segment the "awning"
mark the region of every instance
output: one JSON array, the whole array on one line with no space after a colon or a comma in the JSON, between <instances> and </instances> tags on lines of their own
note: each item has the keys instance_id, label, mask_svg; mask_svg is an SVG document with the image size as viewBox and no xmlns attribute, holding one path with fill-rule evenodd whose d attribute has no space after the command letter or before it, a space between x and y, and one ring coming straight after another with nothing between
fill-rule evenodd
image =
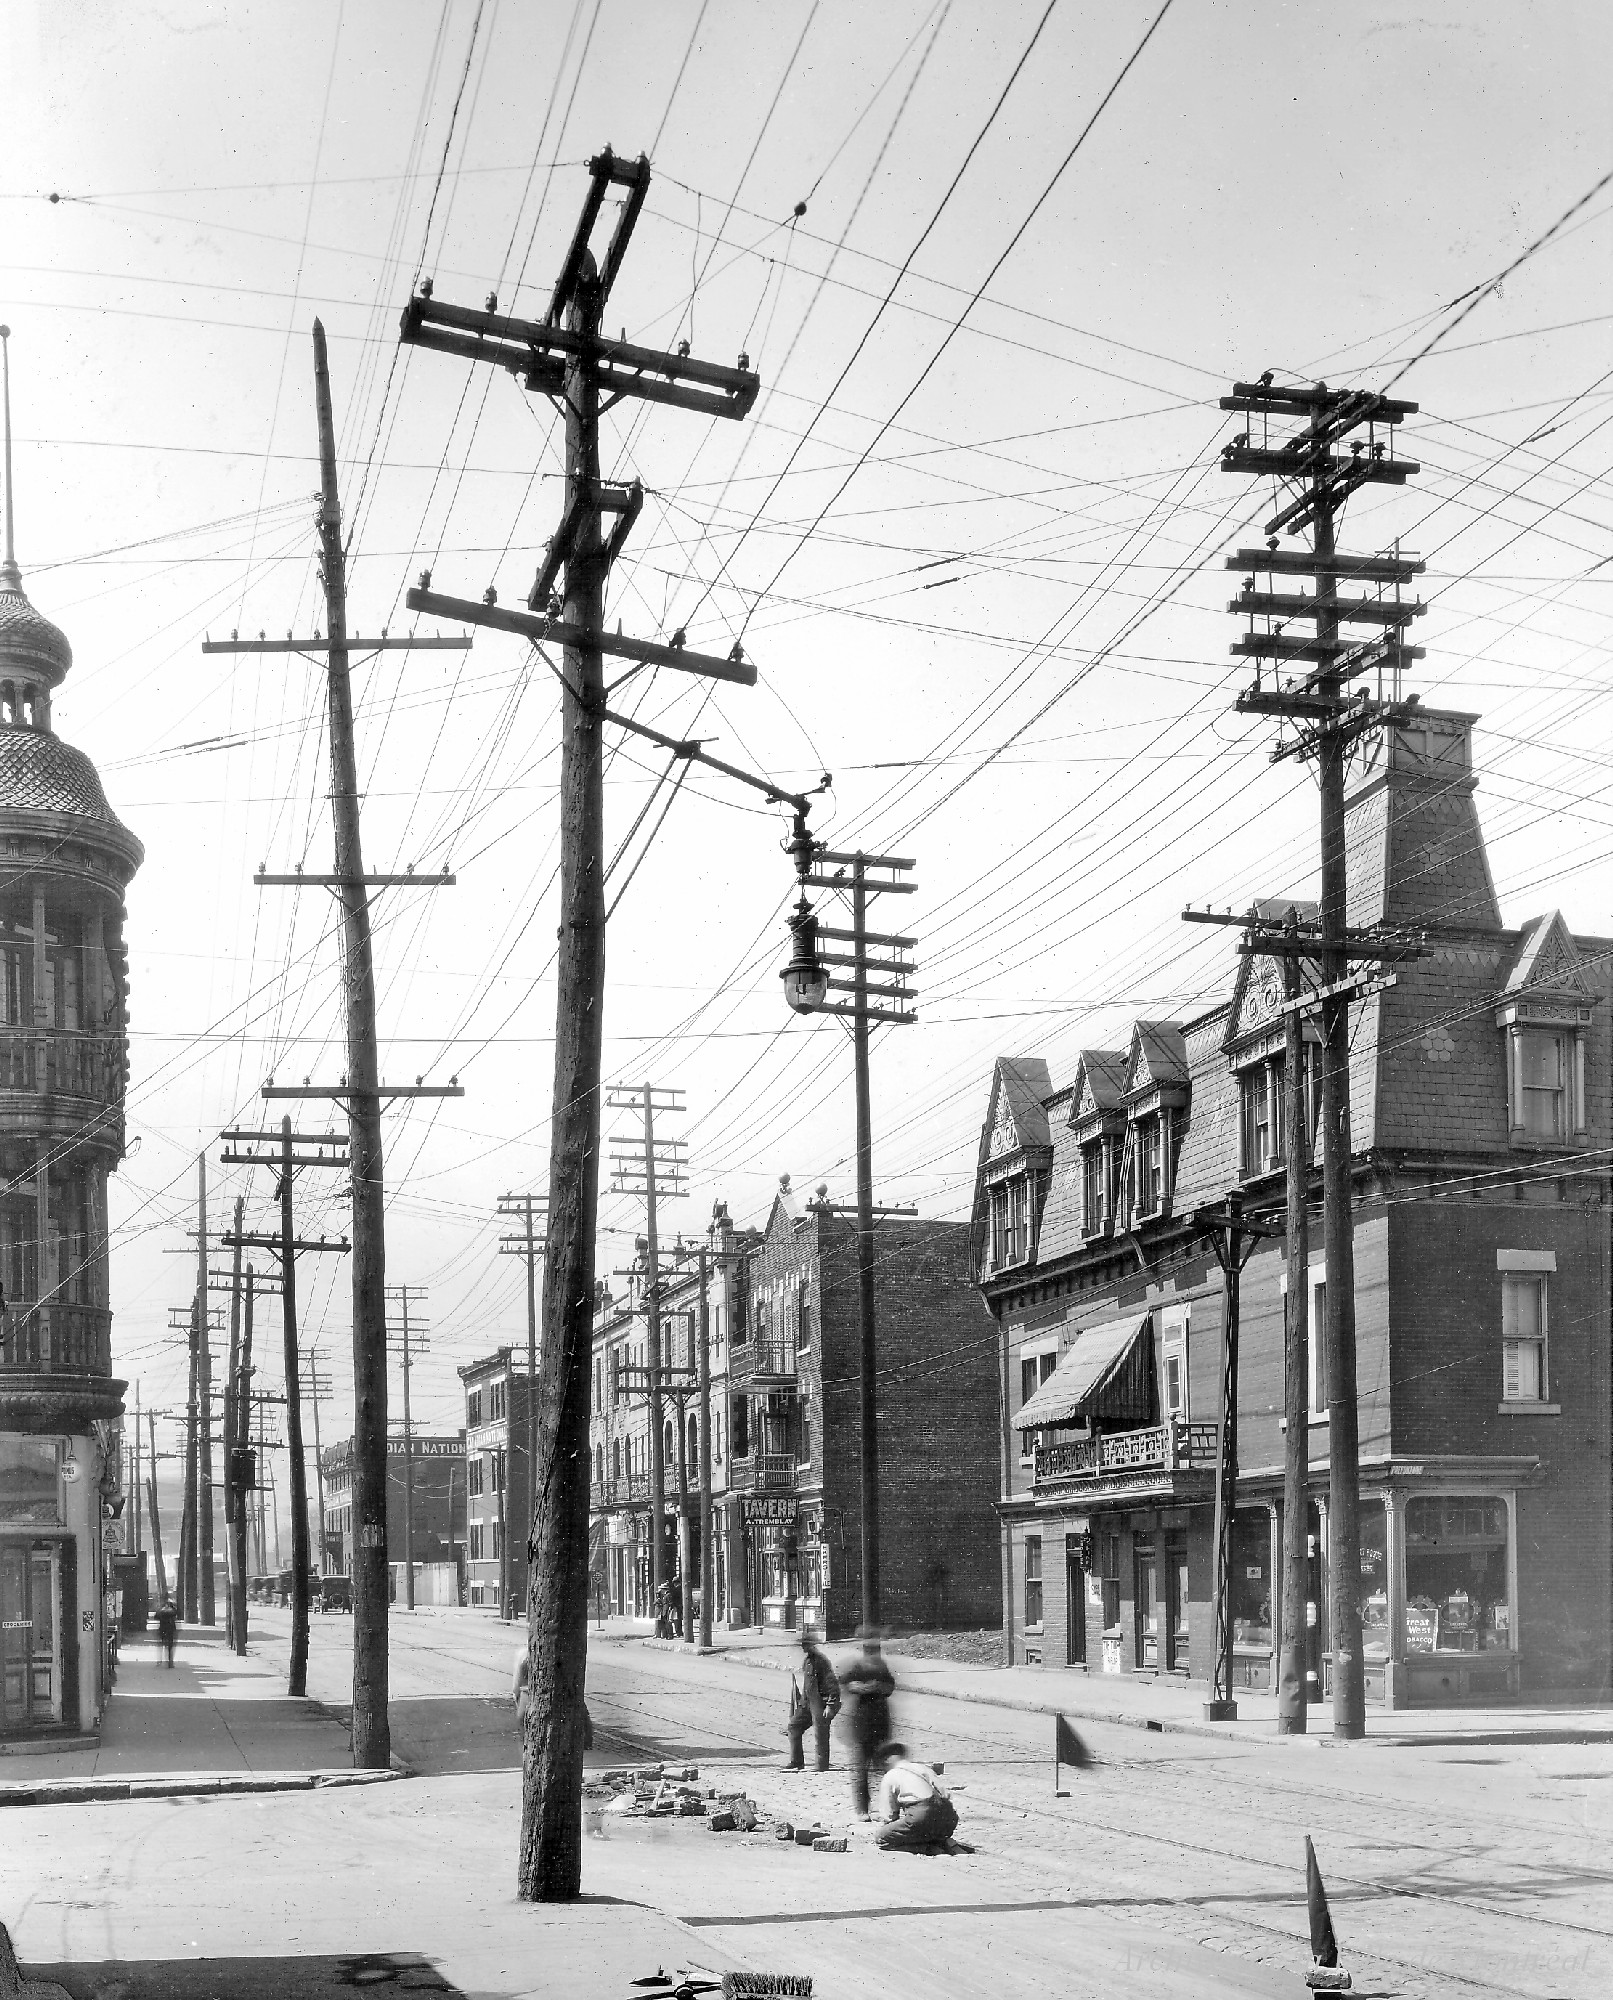
<instances>
[{"instance_id":1,"label":"awning","mask_svg":"<svg viewBox=\"0 0 1613 2000\"><path fill-rule=\"evenodd\" d=\"M1149 1335L1150 1315L1146 1313L1088 1327L1076 1336L1073 1345L1053 1375L1025 1403L1013 1420L1015 1429L1026 1430L1090 1421L1145 1423L1156 1420L1153 1345Z\"/></svg>"}]
</instances>

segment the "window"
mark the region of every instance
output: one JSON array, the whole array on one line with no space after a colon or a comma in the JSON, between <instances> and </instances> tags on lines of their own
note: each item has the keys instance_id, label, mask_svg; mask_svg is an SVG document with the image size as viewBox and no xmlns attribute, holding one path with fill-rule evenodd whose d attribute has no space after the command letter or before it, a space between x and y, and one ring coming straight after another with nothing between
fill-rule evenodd
<instances>
[{"instance_id":1,"label":"window","mask_svg":"<svg viewBox=\"0 0 1613 2000\"><path fill-rule=\"evenodd\" d=\"M1510 1649L1511 1629L1508 1583L1508 1523L1506 1502L1498 1498L1455 1496L1418 1496L1408 1502L1405 1529L1406 1604L1406 1644L1408 1653L1450 1652L1475 1653Z\"/></svg>"},{"instance_id":2,"label":"window","mask_svg":"<svg viewBox=\"0 0 1613 2000\"><path fill-rule=\"evenodd\" d=\"M1232 1519L1230 1595L1234 1645L1268 1651L1273 1643L1273 1570L1271 1556L1271 1518L1264 1508L1237 1510Z\"/></svg>"},{"instance_id":3,"label":"window","mask_svg":"<svg viewBox=\"0 0 1613 2000\"><path fill-rule=\"evenodd\" d=\"M1024 1546L1024 1622L1027 1629L1041 1627L1043 1622L1042 1567L1042 1541L1040 1536L1027 1536Z\"/></svg>"},{"instance_id":4,"label":"window","mask_svg":"<svg viewBox=\"0 0 1613 2000\"><path fill-rule=\"evenodd\" d=\"M1280 1149L1277 1135L1281 1069L1268 1062L1262 1062L1240 1074L1240 1170L1247 1175L1265 1172L1276 1162Z\"/></svg>"},{"instance_id":5,"label":"window","mask_svg":"<svg viewBox=\"0 0 1613 2000\"><path fill-rule=\"evenodd\" d=\"M732 1325L730 1338L733 1345L738 1346L745 1344L749 1337L746 1313L747 1295L742 1282L732 1292Z\"/></svg>"},{"instance_id":6,"label":"window","mask_svg":"<svg viewBox=\"0 0 1613 2000\"><path fill-rule=\"evenodd\" d=\"M719 1302L711 1310L710 1323L711 1327L714 1353L720 1359L724 1337L724 1306Z\"/></svg>"},{"instance_id":7,"label":"window","mask_svg":"<svg viewBox=\"0 0 1613 2000\"><path fill-rule=\"evenodd\" d=\"M1021 1408L1056 1371L1059 1359L1057 1349L1024 1357L1021 1361ZM1024 1460L1029 1461L1035 1441L1042 1437L1041 1431L1021 1431L1021 1453Z\"/></svg>"},{"instance_id":8,"label":"window","mask_svg":"<svg viewBox=\"0 0 1613 2000\"><path fill-rule=\"evenodd\" d=\"M478 1428L482 1421L482 1397L479 1388L467 1392L467 1428Z\"/></svg>"},{"instance_id":9,"label":"window","mask_svg":"<svg viewBox=\"0 0 1613 2000\"><path fill-rule=\"evenodd\" d=\"M699 1418L691 1413L687 1423L687 1461L691 1468L699 1464Z\"/></svg>"},{"instance_id":10,"label":"window","mask_svg":"<svg viewBox=\"0 0 1613 2000\"><path fill-rule=\"evenodd\" d=\"M1162 1413L1166 1420L1187 1421L1190 1414L1188 1352L1190 1307L1185 1304L1164 1309L1161 1318L1161 1383Z\"/></svg>"},{"instance_id":11,"label":"window","mask_svg":"<svg viewBox=\"0 0 1613 2000\"><path fill-rule=\"evenodd\" d=\"M483 1477L483 1459L480 1453L469 1456L467 1488L470 1497L480 1497L484 1492Z\"/></svg>"},{"instance_id":12,"label":"window","mask_svg":"<svg viewBox=\"0 0 1613 2000\"><path fill-rule=\"evenodd\" d=\"M796 1338L798 1349L806 1349L810 1344L812 1329L812 1318L809 1287L804 1280L800 1285L798 1293Z\"/></svg>"},{"instance_id":13,"label":"window","mask_svg":"<svg viewBox=\"0 0 1613 2000\"><path fill-rule=\"evenodd\" d=\"M1104 1145L1101 1140L1082 1148L1082 1203L1083 1233L1090 1236L1100 1233L1106 1221L1104 1198Z\"/></svg>"},{"instance_id":14,"label":"window","mask_svg":"<svg viewBox=\"0 0 1613 2000\"><path fill-rule=\"evenodd\" d=\"M482 1522L470 1522L468 1532L468 1558L473 1561L482 1560L484 1555L484 1530Z\"/></svg>"},{"instance_id":15,"label":"window","mask_svg":"<svg viewBox=\"0 0 1613 2000\"><path fill-rule=\"evenodd\" d=\"M623 1476L621 1440L612 1441L612 1476L614 1481L619 1482Z\"/></svg>"},{"instance_id":16,"label":"window","mask_svg":"<svg viewBox=\"0 0 1613 2000\"><path fill-rule=\"evenodd\" d=\"M1156 1115L1139 1122L1135 1128L1134 1149L1134 1165L1135 1211L1140 1217L1152 1214L1159 1208L1161 1197L1160 1164L1160 1120Z\"/></svg>"},{"instance_id":17,"label":"window","mask_svg":"<svg viewBox=\"0 0 1613 2000\"><path fill-rule=\"evenodd\" d=\"M799 1422L798 1461L803 1466L810 1464L811 1458L811 1430L809 1418L803 1409Z\"/></svg>"},{"instance_id":18,"label":"window","mask_svg":"<svg viewBox=\"0 0 1613 2000\"><path fill-rule=\"evenodd\" d=\"M495 1422L505 1417L507 1406L507 1384L503 1380L491 1384L490 1396L489 1420Z\"/></svg>"},{"instance_id":19,"label":"window","mask_svg":"<svg viewBox=\"0 0 1613 2000\"><path fill-rule=\"evenodd\" d=\"M1309 1413L1312 1420L1325 1420L1329 1414L1329 1386L1327 1308L1327 1287L1325 1279L1312 1277L1312 1301L1308 1345L1310 1388Z\"/></svg>"},{"instance_id":20,"label":"window","mask_svg":"<svg viewBox=\"0 0 1613 2000\"><path fill-rule=\"evenodd\" d=\"M723 1449L722 1443L723 1429L721 1412L719 1408L712 1413L712 1453L714 1465L721 1466Z\"/></svg>"},{"instance_id":21,"label":"window","mask_svg":"<svg viewBox=\"0 0 1613 2000\"><path fill-rule=\"evenodd\" d=\"M1503 1364L1503 1399L1507 1402L1546 1402L1548 1390L1546 1363L1547 1305L1547 1275L1542 1272L1503 1272L1502 1277Z\"/></svg>"},{"instance_id":22,"label":"window","mask_svg":"<svg viewBox=\"0 0 1613 2000\"><path fill-rule=\"evenodd\" d=\"M736 1458L744 1458L750 1455L748 1412L748 1401L743 1395L732 1398L730 1418L730 1440L732 1456Z\"/></svg>"},{"instance_id":23,"label":"window","mask_svg":"<svg viewBox=\"0 0 1613 2000\"><path fill-rule=\"evenodd\" d=\"M496 1451L490 1455L492 1490L495 1495L505 1490L505 1452Z\"/></svg>"},{"instance_id":24,"label":"window","mask_svg":"<svg viewBox=\"0 0 1613 2000\"><path fill-rule=\"evenodd\" d=\"M1530 1138L1557 1139L1566 1136L1568 1122L1565 1115L1567 1069L1563 1034L1536 1029L1524 1029L1518 1036L1518 1058L1523 1130Z\"/></svg>"},{"instance_id":25,"label":"window","mask_svg":"<svg viewBox=\"0 0 1613 2000\"><path fill-rule=\"evenodd\" d=\"M1120 1625L1120 1581L1121 1541L1118 1531L1107 1531L1098 1535L1098 1551L1100 1566L1103 1623L1106 1631L1116 1631Z\"/></svg>"},{"instance_id":26,"label":"window","mask_svg":"<svg viewBox=\"0 0 1613 2000\"><path fill-rule=\"evenodd\" d=\"M492 1524L492 1558L497 1561L502 1557L503 1549L503 1524L496 1519Z\"/></svg>"}]
</instances>

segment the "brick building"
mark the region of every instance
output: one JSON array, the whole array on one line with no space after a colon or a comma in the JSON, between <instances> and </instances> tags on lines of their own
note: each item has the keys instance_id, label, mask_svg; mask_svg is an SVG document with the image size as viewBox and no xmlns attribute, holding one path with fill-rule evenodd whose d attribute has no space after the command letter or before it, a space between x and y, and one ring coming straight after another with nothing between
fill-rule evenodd
<instances>
[{"instance_id":1,"label":"brick building","mask_svg":"<svg viewBox=\"0 0 1613 2000\"><path fill-rule=\"evenodd\" d=\"M1613 1496L1610 1486L1610 1279L1607 1150L1613 1142L1613 942L1572 934L1555 911L1510 930L1501 921L1474 801L1471 715L1423 711L1416 723L1362 738L1351 761L1347 825L1350 922L1420 926L1432 950L1397 969L1393 987L1351 1007L1351 1099L1361 1487L1361 1583L1368 1696L1393 1706L1564 1689L1609 1689ZM1220 1273L1189 1221L1195 1209L1240 1191L1248 1211L1283 1224L1281 969L1244 957L1223 1003L1183 1023L1135 1022L1123 1048L1082 1051L1069 1084L1056 1090L1040 1061L998 1061L982 1140L975 1216L980 1282L1000 1328L1002 1575L1008 1657L1047 1666L1211 1677L1213 1628L1212 1470L1223 1336ZM1280 1601L1284 1242L1262 1242L1242 1275L1238 1502L1231 1569L1237 1685L1274 1687ZM1328 1689L1327 1383L1314 1332L1309 1389L1312 1698ZM1317 1174L1308 1255L1314 1292L1324 1277Z\"/></svg>"},{"instance_id":2,"label":"brick building","mask_svg":"<svg viewBox=\"0 0 1613 2000\"><path fill-rule=\"evenodd\" d=\"M519 1362L512 1361L512 1348L504 1345L488 1356L458 1369L466 1393L463 1441L466 1493L466 1587L468 1604L496 1609L511 1617L523 1615L527 1592L526 1546L530 1530L531 1490L528 1442L529 1387L524 1351Z\"/></svg>"},{"instance_id":3,"label":"brick building","mask_svg":"<svg viewBox=\"0 0 1613 2000\"><path fill-rule=\"evenodd\" d=\"M412 1477L406 1467L403 1437L389 1436L387 1458L387 1555L393 1570L400 1570L406 1545L405 1524L409 1488L413 1493L412 1553L416 1565L458 1563L465 1554L466 1490L463 1432L441 1434L416 1433L412 1440ZM352 1497L353 1439L327 1446L321 1456L324 1485L324 1545L320 1567L322 1573L351 1576L353 1544ZM400 1580L397 1593L400 1602L406 1593Z\"/></svg>"},{"instance_id":4,"label":"brick building","mask_svg":"<svg viewBox=\"0 0 1613 2000\"><path fill-rule=\"evenodd\" d=\"M802 1202L784 1177L763 1232L734 1232L720 1204L712 1235L711 1347L716 1611L729 1626L809 1624L838 1637L856 1628L860 1607L859 1326L855 1228L819 1200ZM996 1621L998 1596L997 1547L989 1510L997 1476L995 1329L974 1288L968 1225L888 1219L877 1224L876 1304L879 1356L876 1408L880 1435L882 1612L890 1624L911 1627ZM596 1329L595 1478L629 1482L616 1510L643 1522L634 1532L641 1578L648 1568L647 1421L640 1403L614 1389L612 1354L643 1356L642 1300L635 1296L602 1314ZM667 1292L673 1358L693 1360L696 1297ZM610 1585L613 1609L645 1609L642 1591L634 1597L624 1558Z\"/></svg>"}]
</instances>

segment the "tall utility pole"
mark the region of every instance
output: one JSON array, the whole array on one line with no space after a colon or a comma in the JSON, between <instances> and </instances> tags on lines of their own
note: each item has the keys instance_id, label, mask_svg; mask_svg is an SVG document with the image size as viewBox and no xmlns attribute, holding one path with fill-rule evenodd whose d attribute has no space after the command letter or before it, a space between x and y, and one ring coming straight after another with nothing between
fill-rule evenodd
<instances>
[{"instance_id":1,"label":"tall utility pole","mask_svg":"<svg viewBox=\"0 0 1613 2000\"><path fill-rule=\"evenodd\" d=\"M1300 1009L1301 965L1297 950L1298 915L1291 906L1285 924L1286 950L1283 961L1285 1016L1283 1099L1285 1169L1286 1283L1284 1322L1285 1390L1285 1456L1283 1542L1278 1689L1278 1734L1305 1734L1308 1721L1308 1641L1309 1561L1308 1554L1309 1226L1310 1136L1305 1068L1304 1018Z\"/></svg>"},{"instance_id":2,"label":"tall utility pole","mask_svg":"<svg viewBox=\"0 0 1613 2000\"><path fill-rule=\"evenodd\" d=\"M736 648L726 661L693 653L678 630L664 646L606 632L603 586L642 504L642 489L600 482L598 436L600 399L642 398L709 415L740 418L751 408L759 385L744 356L734 370L602 337L600 320L650 185L649 160L619 161L608 149L589 163L591 187L543 320L519 321L498 315L496 298L481 313L441 305L426 282L405 309L401 340L509 368L533 391L555 397L566 418L566 484L563 516L533 583L525 616L483 601L433 597L427 576L407 606L508 630L562 647L561 892L550 1189L539 1393L538 1478L528 1556L531 1681L518 1878L520 1894L532 1900L571 1900L580 1893L583 1687L587 1631L589 1466L587 1444L595 1265L605 941L602 733L605 721L645 733L608 709L602 668L605 653L749 685L756 677ZM611 188L625 191L621 210L599 265L588 247ZM699 753L696 746L660 739L674 757ZM563 568L564 593L557 618L549 606ZM615 517L608 541L601 525L606 511Z\"/></svg>"},{"instance_id":3,"label":"tall utility pole","mask_svg":"<svg viewBox=\"0 0 1613 2000\"><path fill-rule=\"evenodd\" d=\"M156 1417L154 1412L148 1412L150 1474L148 1488L150 1530L158 1595L158 1605L165 1605L169 1599L168 1581L164 1564L156 1476L158 1459L155 1430Z\"/></svg>"},{"instance_id":4,"label":"tall utility pole","mask_svg":"<svg viewBox=\"0 0 1613 2000\"><path fill-rule=\"evenodd\" d=\"M179 1617L186 1623L196 1623L198 1608L198 1581L196 1529L198 1472L198 1376L200 1339L199 1326L205 1303L199 1299L193 1303L189 1332L188 1391L185 1439L185 1465L178 1570Z\"/></svg>"},{"instance_id":5,"label":"tall utility pole","mask_svg":"<svg viewBox=\"0 0 1613 2000\"><path fill-rule=\"evenodd\" d=\"M522 1256L526 1265L527 1340L527 1405L526 1452L529 1510L536 1496L537 1433L537 1353L538 1349L537 1264L546 1247L544 1236L536 1228L537 1220L547 1214L547 1201L529 1194L505 1194L499 1197L498 1215L520 1221L522 1231L501 1236L499 1254Z\"/></svg>"},{"instance_id":6,"label":"tall utility pole","mask_svg":"<svg viewBox=\"0 0 1613 2000\"><path fill-rule=\"evenodd\" d=\"M231 1478L238 1488L235 1523L237 1594L236 1619L236 1650L244 1655L247 1635L247 1575L248 1491L258 1490L261 1519L261 1492L258 1468L254 1465L254 1489L248 1489L240 1476L246 1469L246 1455L249 1447L252 1398L255 1271L250 1261L245 1268L242 1307L242 1330L237 1393L236 1433L232 1441L239 1456L231 1464Z\"/></svg>"},{"instance_id":7,"label":"tall utility pole","mask_svg":"<svg viewBox=\"0 0 1613 2000\"><path fill-rule=\"evenodd\" d=\"M715 1576L712 1539L712 1498L711 1405L708 1262L705 1244L696 1250L699 1293L698 1315L699 1423L699 1516L701 1599L699 1645L703 1651L712 1647L712 1623Z\"/></svg>"},{"instance_id":8,"label":"tall utility pole","mask_svg":"<svg viewBox=\"0 0 1613 2000\"><path fill-rule=\"evenodd\" d=\"M850 969L849 980L837 972L821 979L817 998L807 1005L786 986L791 1005L804 1012L826 1012L852 1022L856 1107L857 1191L856 1210L859 1298L860 1530L861 1615L863 1628L876 1631L880 1624L879 1499L875 1285L875 1225L878 1217L914 1214L913 1209L879 1209L874 1205L868 1049L872 1027L881 1023L909 1024L917 1018L911 1007L914 938L869 932L866 906L873 895L915 893L917 884L903 878L916 864L909 858L830 852L810 840L800 816L790 845L803 894L799 913L790 926L810 956L813 938L850 945L850 952L816 952L816 965ZM807 910L803 892L808 888L832 890L851 899L852 929L824 927ZM851 993L850 1003L825 1000L823 990Z\"/></svg>"},{"instance_id":9,"label":"tall utility pole","mask_svg":"<svg viewBox=\"0 0 1613 2000\"><path fill-rule=\"evenodd\" d=\"M142 1507L140 1401L140 1382L135 1382L135 1408L133 1430L132 1478L130 1503L126 1509L126 1516L132 1516L132 1533L126 1537L126 1549L138 1553L141 1548L141 1523Z\"/></svg>"},{"instance_id":10,"label":"tall utility pole","mask_svg":"<svg viewBox=\"0 0 1613 2000\"><path fill-rule=\"evenodd\" d=\"M413 1539L414 1513L412 1412L411 1407L411 1377L414 1355L423 1350L424 1322L419 1320L417 1309L412 1322L410 1309L417 1308L426 1296L425 1288L405 1285L387 1287L387 1297L397 1309L397 1318L388 1322L389 1341L401 1356L403 1389L403 1429L405 1484L404 1530L404 1562L406 1577L405 1607L412 1611L415 1607Z\"/></svg>"},{"instance_id":11,"label":"tall utility pole","mask_svg":"<svg viewBox=\"0 0 1613 2000\"><path fill-rule=\"evenodd\" d=\"M216 1618L213 1536L211 1368L207 1296L207 1210L206 1153L198 1156L197 1283L199 1454L197 1515L199 1530L200 1614L203 1625L214 1626Z\"/></svg>"},{"instance_id":12,"label":"tall utility pole","mask_svg":"<svg viewBox=\"0 0 1613 2000\"><path fill-rule=\"evenodd\" d=\"M289 1116L280 1125L277 1190L281 1224L277 1235L234 1231L223 1240L232 1248L262 1247L276 1252L280 1259L279 1283L282 1300L282 1355L285 1380L286 1436L289 1463L292 1563L292 1615L287 1693L295 1697L306 1694L309 1604L311 1593L306 1475L301 1423L301 1375L296 1316L296 1255L298 1251L348 1252L347 1241L297 1238L293 1220L294 1174L299 1167L327 1168L344 1164L340 1154L331 1150L341 1143L331 1135L294 1135ZM262 1164L268 1156L259 1148L267 1134L233 1131L224 1133L226 1141L248 1148L222 1154L226 1164ZM276 1493L276 1532L278 1538L278 1501Z\"/></svg>"},{"instance_id":13,"label":"tall utility pole","mask_svg":"<svg viewBox=\"0 0 1613 2000\"><path fill-rule=\"evenodd\" d=\"M315 1559L315 1575L321 1577L326 1573L325 1498L319 1411L321 1402L331 1393L331 1379L319 1366L323 1358L318 1349L311 1347L306 1350L304 1359L307 1372L304 1382L304 1388L309 1397L313 1413L315 1455L317 1528Z\"/></svg>"},{"instance_id":14,"label":"tall utility pole","mask_svg":"<svg viewBox=\"0 0 1613 2000\"><path fill-rule=\"evenodd\" d=\"M1321 1135L1325 1272L1325 1328L1329 1422L1328 1597L1335 1736L1353 1740L1365 1734L1365 1702L1360 1623L1359 1465L1348 1059L1349 1009L1364 983L1349 971L1351 959L1396 959L1412 953L1388 932L1352 933L1346 920L1345 767L1349 746L1359 735L1407 714L1399 699L1403 666L1423 653L1405 643L1404 630L1424 607L1401 600L1400 589L1425 567L1397 556L1351 557L1336 553L1336 518L1350 495L1365 484L1404 484L1420 467L1389 456L1393 429L1419 407L1362 390L1275 386L1269 373L1256 383L1237 383L1220 407L1250 416L1250 428L1223 450L1223 471L1274 477L1293 493L1266 525L1266 548L1237 551L1226 566L1248 572L1232 611L1248 616L1248 632L1231 650L1257 662L1254 686L1237 701L1237 710L1294 721L1299 731L1275 753L1316 759L1320 794L1321 903L1319 924L1283 932L1272 922L1247 941L1264 954L1319 958L1322 986L1285 1004L1320 1014ZM1340 598L1340 578L1379 585L1378 594ZM1286 1450L1308 1454L1307 1425L1290 1423ZM1348 682L1376 673L1379 697L1346 693ZM1279 591L1278 577L1310 578L1315 594ZM1310 530L1311 548L1282 552L1278 538ZM1365 641L1340 636L1347 623L1376 629ZM1305 427L1285 438L1271 437L1273 420ZM1272 685L1261 686L1262 662L1272 665ZM1294 1728L1292 1703L1285 1705L1286 1728ZM1286 632L1296 621L1314 631Z\"/></svg>"},{"instance_id":15,"label":"tall utility pole","mask_svg":"<svg viewBox=\"0 0 1613 2000\"><path fill-rule=\"evenodd\" d=\"M641 1118L641 1136L612 1136L610 1143L619 1150L611 1155L612 1191L641 1197L646 1204L646 1235L644 1240L647 1378L649 1417L650 1594L652 1607L657 1606L662 1583L666 1472L663 1429L664 1359L662 1351L658 1210L661 1199L683 1196L686 1191L684 1142L655 1136L656 1111L680 1116L685 1109L681 1090L646 1085L609 1089L606 1102L609 1108L638 1110Z\"/></svg>"},{"instance_id":16,"label":"tall utility pole","mask_svg":"<svg viewBox=\"0 0 1613 2000\"><path fill-rule=\"evenodd\" d=\"M228 1640L236 1654L245 1654L242 1613L242 1580L238 1566L239 1546L235 1530L237 1514L243 1498L237 1486L235 1454L237 1445L240 1350L241 1249L238 1241L233 1249L229 1286L229 1353L223 1405L222 1452L225 1497L226 1569L228 1597L226 1623ZM237 1196L233 1218L234 1232L238 1239L243 1226L244 1200ZM209 1289L218 1282L209 1275Z\"/></svg>"},{"instance_id":17,"label":"tall utility pole","mask_svg":"<svg viewBox=\"0 0 1613 2000\"><path fill-rule=\"evenodd\" d=\"M316 318L313 337L322 490L318 516L328 641L207 641L203 652L265 653L323 651L327 661L335 872L329 875L256 876L259 885L314 884L335 890L342 907L347 1074L341 1086L265 1087L264 1098L322 1098L346 1105L351 1163L354 1434L352 1499L354 1523L352 1569L353 1647L352 1748L356 1768L389 1766L387 1626L389 1573L386 1540L387 1412L383 1156L380 1111L385 1098L462 1096L460 1086L385 1087L379 1079L374 971L368 893L371 885L442 887L452 876L366 875L363 868L350 675L351 656L393 649L464 648L464 639L350 639L330 381L324 329Z\"/></svg>"}]
</instances>

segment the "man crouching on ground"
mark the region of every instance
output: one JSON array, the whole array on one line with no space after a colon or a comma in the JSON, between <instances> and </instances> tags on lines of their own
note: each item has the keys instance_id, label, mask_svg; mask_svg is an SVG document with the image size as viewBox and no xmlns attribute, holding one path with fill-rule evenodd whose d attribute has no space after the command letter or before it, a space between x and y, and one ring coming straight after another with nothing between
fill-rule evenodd
<instances>
[{"instance_id":1,"label":"man crouching on ground","mask_svg":"<svg viewBox=\"0 0 1613 2000\"><path fill-rule=\"evenodd\" d=\"M908 1760L907 1747L898 1741L881 1745L872 1759L881 1772L875 1844L884 1849L917 1852L945 1852L959 1822L949 1795L930 1766Z\"/></svg>"}]
</instances>

